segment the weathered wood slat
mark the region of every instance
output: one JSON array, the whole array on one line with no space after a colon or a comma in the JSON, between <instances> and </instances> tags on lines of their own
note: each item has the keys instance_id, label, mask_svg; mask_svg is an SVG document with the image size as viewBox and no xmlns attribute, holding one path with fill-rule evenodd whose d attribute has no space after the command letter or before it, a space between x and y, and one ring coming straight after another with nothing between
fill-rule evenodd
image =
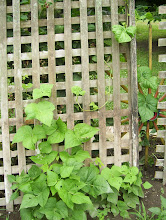
<instances>
[{"instance_id":1,"label":"weathered wood slat","mask_svg":"<svg viewBox=\"0 0 166 220\"><path fill-rule=\"evenodd\" d=\"M157 121L157 125L166 125L166 118L158 118Z\"/></svg>"},{"instance_id":2,"label":"weathered wood slat","mask_svg":"<svg viewBox=\"0 0 166 220\"><path fill-rule=\"evenodd\" d=\"M158 105L158 109L166 109L166 102L159 102Z\"/></svg>"},{"instance_id":3,"label":"weathered wood slat","mask_svg":"<svg viewBox=\"0 0 166 220\"><path fill-rule=\"evenodd\" d=\"M166 93L166 85L159 85L159 87L158 91L164 93Z\"/></svg>"},{"instance_id":4,"label":"weathered wood slat","mask_svg":"<svg viewBox=\"0 0 166 220\"><path fill-rule=\"evenodd\" d=\"M9 133L8 106L8 97L7 84L8 86L7 77L7 48L6 43L7 45L6 37L7 33L6 32L6 2L7 1L4 0L0 1L0 21L1 19L0 26L0 55L0 81L1 107L0 106L1 111L1 115L2 119L1 123L2 135L2 141L3 161L3 162L4 183L0 183L0 187L4 186L3 187L3 190L5 190L5 197L3 201L4 202L5 202L6 207L9 211L13 211L13 202L10 201L10 197L12 193L12 192L11 188L10 190L11 184L8 180L7 175L11 175L12 174L11 169L11 164L10 143Z\"/></svg>"},{"instance_id":5,"label":"weathered wood slat","mask_svg":"<svg viewBox=\"0 0 166 220\"><path fill-rule=\"evenodd\" d=\"M112 61L113 67L112 65L113 75L113 102L114 108L113 106L114 112L114 141L115 145L114 152L115 165L120 166L121 164L121 150L120 145L121 139L121 135L119 131L119 129L121 125L121 118L119 117L120 113L120 82L120 64L119 66L120 60L119 45L114 36L113 34L112 36ZM115 25L119 24L118 17L118 2L113 0L111 0L111 14L112 26Z\"/></svg>"},{"instance_id":6,"label":"weathered wood slat","mask_svg":"<svg viewBox=\"0 0 166 220\"><path fill-rule=\"evenodd\" d=\"M166 78L166 71L160 71L159 74L159 78Z\"/></svg>"},{"instance_id":7,"label":"weathered wood slat","mask_svg":"<svg viewBox=\"0 0 166 220\"><path fill-rule=\"evenodd\" d=\"M54 104L55 108L54 114L54 118L56 118L57 110L56 92L56 71L55 52L56 54L55 47L55 41L52 39L56 38L53 36L55 35L54 30L54 0L51 0L52 5L48 8L47 19L47 24L48 42L48 65L49 83L52 84L53 84L52 93L52 95L50 99L53 104Z\"/></svg>"},{"instance_id":8,"label":"weathered wood slat","mask_svg":"<svg viewBox=\"0 0 166 220\"><path fill-rule=\"evenodd\" d=\"M157 137L161 138L165 138L166 136L166 130L158 130L157 133Z\"/></svg>"},{"instance_id":9,"label":"weathered wood slat","mask_svg":"<svg viewBox=\"0 0 166 220\"><path fill-rule=\"evenodd\" d=\"M157 179L163 179L163 171L156 171L155 174L154 178Z\"/></svg>"},{"instance_id":10,"label":"weathered wood slat","mask_svg":"<svg viewBox=\"0 0 166 220\"><path fill-rule=\"evenodd\" d=\"M159 56L159 62L166 62L166 55L164 54L160 55Z\"/></svg>"},{"instance_id":11,"label":"weathered wood slat","mask_svg":"<svg viewBox=\"0 0 166 220\"><path fill-rule=\"evenodd\" d=\"M83 97L83 109L88 110L90 110L89 103L90 105L90 92L89 87L90 89L89 72L89 57L90 51L88 47L88 28L87 9L87 1L81 0L80 1L80 24L81 42L81 52L82 70L82 80L81 85L82 89L86 91L86 93ZM85 113L84 111L84 123L91 125L91 112L86 111ZM91 150L92 148L91 141L88 141L88 142L84 144L84 149L88 151L91 156ZM97 81L96 79L96 85L95 85L97 88ZM88 162L89 161L85 162L88 163Z\"/></svg>"},{"instance_id":12,"label":"weathered wood slat","mask_svg":"<svg viewBox=\"0 0 166 220\"><path fill-rule=\"evenodd\" d=\"M71 26L71 1L65 0L64 1L64 37L65 43L64 41L65 49L65 71L66 89L66 97L67 101L66 105L67 119L67 124L68 128L72 129L74 126L74 115L73 117L74 111L73 95L71 92L71 88L73 85L73 79L72 60L72 38L71 31L72 33Z\"/></svg>"},{"instance_id":13,"label":"weathered wood slat","mask_svg":"<svg viewBox=\"0 0 166 220\"><path fill-rule=\"evenodd\" d=\"M164 151L165 146L163 145L157 145L156 148L156 152L160 152L163 153Z\"/></svg>"},{"instance_id":14,"label":"weathered wood slat","mask_svg":"<svg viewBox=\"0 0 166 220\"><path fill-rule=\"evenodd\" d=\"M166 28L166 22L160 22L159 27L159 29L165 30Z\"/></svg>"},{"instance_id":15,"label":"weathered wood slat","mask_svg":"<svg viewBox=\"0 0 166 220\"><path fill-rule=\"evenodd\" d=\"M21 1L17 0L13 2L13 27L14 47L14 72L15 92L15 101L16 107L15 105L16 117L17 121L16 122L16 129L18 130L19 127L22 126L23 122L23 117L22 92L22 74L21 67L22 69L21 56L21 50L20 23L20 2ZM20 142L17 144L18 158L18 163L19 167L18 170L20 174L24 169L26 172L26 163L25 150Z\"/></svg>"},{"instance_id":16,"label":"weathered wood slat","mask_svg":"<svg viewBox=\"0 0 166 220\"><path fill-rule=\"evenodd\" d=\"M166 14L166 6L159 6L159 14Z\"/></svg>"},{"instance_id":17,"label":"weathered wood slat","mask_svg":"<svg viewBox=\"0 0 166 220\"><path fill-rule=\"evenodd\" d=\"M166 38L160 38L158 41L158 46L166 46Z\"/></svg>"},{"instance_id":18,"label":"weathered wood slat","mask_svg":"<svg viewBox=\"0 0 166 220\"><path fill-rule=\"evenodd\" d=\"M103 30L102 11L102 0L97 0L95 1L96 29L96 36L97 56L97 65L98 85L98 106L101 107L102 107L99 111L99 155L101 159L102 157L102 161L105 167L107 166L107 162L106 160L107 156L105 147L106 137L106 120L104 112L105 112L105 106L103 107L101 106L105 105L106 100L105 97L105 83L104 64L104 45Z\"/></svg>"}]
</instances>

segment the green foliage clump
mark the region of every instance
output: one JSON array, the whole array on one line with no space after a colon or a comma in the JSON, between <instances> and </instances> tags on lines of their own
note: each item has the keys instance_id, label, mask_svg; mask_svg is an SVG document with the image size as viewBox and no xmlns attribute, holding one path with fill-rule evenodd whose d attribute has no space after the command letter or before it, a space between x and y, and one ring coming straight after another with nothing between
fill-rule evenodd
<instances>
[{"instance_id":1,"label":"green foliage clump","mask_svg":"<svg viewBox=\"0 0 166 220\"><path fill-rule=\"evenodd\" d=\"M117 166L113 166L109 169L108 167L101 169L103 165L99 157L93 162L88 152L83 150L82 144L90 140L99 130L84 123L80 123L75 126L73 130L67 128L66 123L59 119L53 121L53 106L50 102L41 100L40 102L27 105L26 109L27 119L37 119L42 123L33 127L26 125L19 128L13 140L13 143L22 142L25 148L34 150L37 142L40 153L29 158L37 165L32 165L27 174L23 170L20 175L9 175L8 180L13 184L11 188L14 192L11 197L11 200L16 199L22 191L23 197L20 209L21 219L40 219L59 220L63 219L68 220L83 220L87 219L87 212L93 218L97 216L102 220L109 212L116 216L120 213L123 218L130 218L128 210L135 207L139 202L139 197L144 197L142 189L142 176L137 167L130 167L127 165ZM33 98L51 97L51 93L52 85L42 85L40 88L33 91ZM64 150L59 152L52 149L52 145L58 143L64 143L65 149L70 149L70 153ZM91 160L89 167L85 165L84 160ZM80 91L76 91L80 96Z\"/></svg>"}]
</instances>

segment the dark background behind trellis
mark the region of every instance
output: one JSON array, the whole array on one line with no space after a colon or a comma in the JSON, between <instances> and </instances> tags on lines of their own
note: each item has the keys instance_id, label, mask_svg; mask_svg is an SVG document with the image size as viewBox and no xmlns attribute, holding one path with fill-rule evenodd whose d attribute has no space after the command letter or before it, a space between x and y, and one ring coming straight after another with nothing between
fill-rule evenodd
<instances>
[{"instance_id":1,"label":"dark background behind trellis","mask_svg":"<svg viewBox=\"0 0 166 220\"><path fill-rule=\"evenodd\" d=\"M84 147L94 157L99 156L106 167L113 164L120 165L125 162L130 162L131 165L137 165L138 157L137 104L136 48L135 39L130 43L119 45L114 38L111 31L112 26L121 22L127 21L130 25L134 25L134 0L129 0L129 11L126 10L125 2L122 0L117 1L113 0L81 0L79 1L63 0L56 2L49 0L53 3L47 9L45 17L38 17L40 9L37 0L31 0L31 3L26 5L20 5L20 0L14 0L12 4L7 4L6 0L0 0L0 52L1 94L1 117L0 124L2 132L0 136L1 147L0 156L0 206L6 206L8 210L12 210L14 204L9 201L12 190L10 189L11 185L7 179L7 174L18 174L24 169L26 172L30 166L28 156L34 155L36 151L25 150L20 143L16 145L11 145L14 134L19 127L24 123L34 123L33 121L25 122L25 116L23 110L27 104L33 102L31 95L32 89L39 88L41 83L49 83L54 84L51 100L56 106L55 118L60 117L67 122L68 127L72 128L77 121L88 123L99 127L99 134L95 136L95 139L87 143ZM79 112L77 107L75 98L71 92L71 87L75 85L82 87L86 92L85 97L79 97L79 101L82 105L84 109L89 109L89 105L92 101L98 104L99 108L107 101L109 103L98 111L92 112ZM33 87L27 90L23 89L21 85L28 80L33 83ZM24 12L28 14L28 19L19 21ZM121 119L129 118L129 122L125 123L121 123ZM57 10L61 11L62 17L56 16ZM15 200L15 204L21 203L21 197ZM105 94L109 86L111 89L111 94ZM113 74L112 78L107 76L111 69ZM128 88L128 92L122 89L122 84ZM26 52L25 47L30 48ZM128 104L121 104L128 101ZM73 13L74 10L79 13ZM129 12L130 16L126 17ZM104 61L108 62L107 66ZM125 137L121 137L126 133Z\"/></svg>"}]
</instances>

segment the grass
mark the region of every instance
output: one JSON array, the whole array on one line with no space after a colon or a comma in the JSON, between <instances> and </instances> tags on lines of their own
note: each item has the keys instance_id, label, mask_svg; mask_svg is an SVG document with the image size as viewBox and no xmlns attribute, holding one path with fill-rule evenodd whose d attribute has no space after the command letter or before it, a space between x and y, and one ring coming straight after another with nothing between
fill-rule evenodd
<instances>
[{"instance_id":1,"label":"grass","mask_svg":"<svg viewBox=\"0 0 166 220\"><path fill-rule=\"evenodd\" d=\"M137 44L137 65L140 66L148 66L149 61L148 54L148 25L147 21L143 22L144 21L138 21L137 24L137 30L136 34ZM161 71L166 70L166 63L159 63L158 60L158 55L161 54L165 54L165 47L158 47L158 39L166 37L166 30L159 30L159 22L154 22L156 23L152 23L153 39L153 52L152 71L153 75L158 76L158 72Z\"/></svg>"}]
</instances>

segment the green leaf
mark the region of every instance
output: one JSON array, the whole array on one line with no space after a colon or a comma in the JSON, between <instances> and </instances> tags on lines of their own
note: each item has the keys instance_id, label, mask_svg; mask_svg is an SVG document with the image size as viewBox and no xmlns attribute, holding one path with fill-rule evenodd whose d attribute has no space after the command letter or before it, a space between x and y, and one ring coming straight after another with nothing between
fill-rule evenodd
<instances>
[{"instance_id":1,"label":"green leaf","mask_svg":"<svg viewBox=\"0 0 166 220\"><path fill-rule=\"evenodd\" d=\"M26 84L22 83L22 85L23 89L27 89L26 90L32 87L34 85L31 83Z\"/></svg>"},{"instance_id":2,"label":"green leaf","mask_svg":"<svg viewBox=\"0 0 166 220\"><path fill-rule=\"evenodd\" d=\"M119 213L119 210L117 206L113 204L111 204L111 211L113 214L115 218Z\"/></svg>"},{"instance_id":3,"label":"green leaf","mask_svg":"<svg viewBox=\"0 0 166 220\"><path fill-rule=\"evenodd\" d=\"M82 162L86 159L91 158L88 151L80 150L75 154L74 158L75 156L75 158L78 162Z\"/></svg>"},{"instance_id":4,"label":"green leaf","mask_svg":"<svg viewBox=\"0 0 166 220\"><path fill-rule=\"evenodd\" d=\"M99 109L99 107L93 102L91 102L89 106L93 108L93 111L95 111Z\"/></svg>"},{"instance_id":5,"label":"green leaf","mask_svg":"<svg viewBox=\"0 0 166 220\"><path fill-rule=\"evenodd\" d=\"M78 139L79 140L83 143L84 142L86 142L96 134L96 133L100 130L94 127L92 127L87 124L83 123L81 123L77 124L74 128L74 132L76 136Z\"/></svg>"},{"instance_id":6,"label":"green leaf","mask_svg":"<svg viewBox=\"0 0 166 220\"><path fill-rule=\"evenodd\" d=\"M38 166L34 165L32 165L32 166L29 170L28 172L29 176L33 179L38 178L36 177L40 176L41 172L41 170Z\"/></svg>"},{"instance_id":7,"label":"green leaf","mask_svg":"<svg viewBox=\"0 0 166 220\"><path fill-rule=\"evenodd\" d=\"M124 201L126 204L127 205L130 207L135 209L136 208L136 204L139 204L139 200L138 196L134 195L133 193L129 193L128 195L128 193L124 193L123 196Z\"/></svg>"},{"instance_id":8,"label":"green leaf","mask_svg":"<svg viewBox=\"0 0 166 220\"><path fill-rule=\"evenodd\" d=\"M44 189L43 189L37 197L39 205L42 207L44 207L47 202L49 195L50 192L48 187Z\"/></svg>"},{"instance_id":9,"label":"green leaf","mask_svg":"<svg viewBox=\"0 0 166 220\"><path fill-rule=\"evenodd\" d=\"M37 197L31 194L25 194L23 197L22 202L20 208L21 209L32 207L34 207L38 205L38 201Z\"/></svg>"},{"instance_id":10,"label":"green leaf","mask_svg":"<svg viewBox=\"0 0 166 220\"><path fill-rule=\"evenodd\" d=\"M33 134L31 135L35 136L36 139L37 137L37 141L41 139L42 139L46 138L46 134L45 131L41 125L35 125L33 129Z\"/></svg>"},{"instance_id":11,"label":"green leaf","mask_svg":"<svg viewBox=\"0 0 166 220\"><path fill-rule=\"evenodd\" d=\"M110 177L108 180L108 181L110 185L111 186L112 186L118 190L118 192L120 188L123 181L124 180L120 177Z\"/></svg>"},{"instance_id":12,"label":"green leaf","mask_svg":"<svg viewBox=\"0 0 166 220\"><path fill-rule=\"evenodd\" d=\"M10 201L15 200L18 196L19 198L19 193L17 189L11 196L10 199Z\"/></svg>"},{"instance_id":13,"label":"green leaf","mask_svg":"<svg viewBox=\"0 0 166 220\"><path fill-rule=\"evenodd\" d=\"M74 166L69 167L71 166L62 166L60 169L60 174L62 178L66 178L70 176L74 168Z\"/></svg>"},{"instance_id":14,"label":"green leaf","mask_svg":"<svg viewBox=\"0 0 166 220\"><path fill-rule=\"evenodd\" d=\"M147 12L145 16L146 16L146 19L150 20L148 21L153 21L154 17L153 19L153 16L151 12Z\"/></svg>"},{"instance_id":15,"label":"green leaf","mask_svg":"<svg viewBox=\"0 0 166 220\"><path fill-rule=\"evenodd\" d=\"M107 180L110 178L111 174L111 170L107 167L106 167L101 171L101 175Z\"/></svg>"},{"instance_id":16,"label":"green leaf","mask_svg":"<svg viewBox=\"0 0 166 220\"><path fill-rule=\"evenodd\" d=\"M71 159L71 157L68 152L64 151L63 151L59 153L60 157L60 159L64 162L66 162L70 157Z\"/></svg>"},{"instance_id":17,"label":"green leaf","mask_svg":"<svg viewBox=\"0 0 166 220\"><path fill-rule=\"evenodd\" d=\"M65 203L61 200L57 202L56 205L56 210L58 211L62 218L67 218L68 216L68 209Z\"/></svg>"},{"instance_id":18,"label":"green leaf","mask_svg":"<svg viewBox=\"0 0 166 220\"><path fill-rule=\"evenodd\" d=\"M22 14L21 12L20 16L20 20L23 21L27 21L28 20L28 16L26 14Z\"/></svg>"},{"instance_id":19,"label":"green leaf","mask_svg":"<svg viewBox=\"0 0 166 220\"><path fill-rule=\"evenodd\" d=\"M112 187L113 193L109 193L107 199L107 201L112 203L116 205L118 201L118 198L119 194L118 190L117 190L113 188Z\"/></svg>"},{"instance_id":20,"label":"green leaf","mask_svg":"<svg viewBox=\"0 0 166 220\"><path fill-rule=\"evenodd\" d=\"M67 130L67 127L65 123L59 118L56 122L56 126L54 121L53 127L50 127L50 131L52 131L52 134L48 137L48 141L50 144L59 143L63 141L65 137L65 134Z\"/></svg>"},{"instance_id":21,"label":"green leaf","mask_svg":"<svg viewBox=\"0 0 166 220\"><path fill-rule=\"evenodd\" d=\"M96 196L106 193L106 194L109 193L113 193L112 188L111 190L110 186L106 180L100 175L99 174L93 182L93 188L92 193L94 196L98 195Z\"/></svg>"},{"instance_id":22,"label":"green leaf","mask_svg":"<svg viewBox=\"0 0 166 220\"><path fill-rule=\"evenodd\" d=\"M43 153L50 153L52 151L52 147L49 142L45 141L46 142L41 142L38 147L39 147L40 152Z\"/></svg>"},{"instance_id":23,"label":"green leaf","mask_svg":"<svg viewBox=\"0 0 166 220\"><path fill-rule=\"evenodd\" d=\"M10 182L11 183L16 182L16 177L13 175L7 175L9 183Z\"/></svg>"},{"instance_id":24,"label":"green leaf","mask_svg":"<svg viewBox=\"0 0 166 220\"><path fill-rule=\"evenodd\" d=\"M54 172L48 170L47 173L47 182L48 186L54 186L57 182L59 178L58 174L57 174Z\"/></svg>"},{"instance_id":25,"label":"green leaf","mask_svg":"<svg viewBox=\"0 0 166 220\"><path fill-rule=\"evenodd\" d=\"M40 87L40 89L34 89L33 92L33 99L43 98L41 97L46 96L50 97L51 95L51 91L53 87L53 84L41 84Z\"/></svg>"},{"instance_id":26,"label":"green leaf","mask_svg":"<svg viewBox=\"0 0 166 220\"><path fill-rule=\"evenodd\" d=\"M22 192L24 193L28 193L32 192L31 183L29 182L25 183L23 183L19 185L18 189Z\"/></svg>"},{"instance_id":27,"label":"green leaf","mask_svg":"<svg viewBox=\"0 0 166 220\"><path fill-rule=\"evenodd\" d=\"M77 96L81 95L79 96L81 96L85 95L85 91L84 90L83 91L81 87L77 86L73 86L71 89L72 93L76 95Z\"/></svg>"},{"instance_id":28,"label":"green leaf","mask_svg":"<svg viewBox=\"0 0 166 220\"><path fill-rule=\"evenodd\" d=\"M82 144L82 141L75 135L74 131L68 129L66 133L65 134L65 149L71 148Z\"/></svg>"},{"instance_id":29,"label":"green leaf","mask_svg":"<svg viewBox=\"0 0 166 220\"><path fill-rule=\"evenodd\" d=\"M58 153L57 151L53 151L50 153L45 155L41 154L39 154L35 156L31 156L30 159L34 162L38 164L48 164L52 163L55 159L57 157Z\"/></svg>"},{"instance_id":30,"label":"green leaf","mask_svg":"<svg viewBox=\"0 0 166 220\"><path fill-rule=\"evenodd\" d=\"M63 182L62 186L63 184L63 188L72 194L74 194L84 187L86 184L78 180L72 179L67 179Z\"/></svg>"},{"instance_id":31,"label":"green leaf","mask_svg":"<svg viewBox=\"0 0 166 220\"><path fill-rule=\"evenodd\" d=\"M83 193L79 192L78 192L74 194L71 199L73 203L78 204L84 204L82 203L92 204L92 203L89 197L84 195Z\"/></svg>"},{"instance_id":32,"label":"green leaf","mask_svg":"<svg viewBox=\"0 0 166 220\"><path fill-rule=\"evenodd\" d=\"M120 201L120 200L117 202L117 206L120 211L128 210L129 208L125 202L124 201Z\"/></svg>"},{"instance_id":33,"label":"green leaf","mask_svg":"<svg viewBox=\"0 0 166 220\"><path fill-rule=\"evenodd\" d=\"M64 189L62 189L58 191L58 193L60 197L63 201L69 208L73 210L74 206L74 204L71 199L72 199L72 194L68 193L68 191Z\"/></svg>"},{"instance_id":34,"label":"green leaf","mask_svg":"<svg viewBox=\"0 0 166 220\"><path fill-rule=\"evenodd\" d=\"M132 38L135 36L136 32L136 26L130 26L126 28L126 31L128 35Z\"/></svg>"},{"instance_id":35,"label":"green leaf","mask_svg":"<svg viewBox=\"0 0 166 220\"><path fill-rule=\"evenodd\" d=\"M20 212L21 219L28 220L33 220L34 218L33 219L32 209L28 208L24 208L26 209L21 209Z\"/></svg>"},{"instance_id":36,"label":"green leaf","mask_svg":"<svg viewBox=\"0 0 166 220\"><path fill-rule=\"evenodd\" d=\"M156 215L160 215L161 211L161 209L157 207L152 207L148 209L149 211Z\"/></svg>"},{"instance_id":37,"label":"green leaf","mask_svg":"<svg viewBox=\"0 0 166 220\"><path fill-rule=\"evenodd\" d=\"M119 43L121 43L130 42L131 40L131 38L127 32L126 28L124 26L120 25L113 25L112 30L113 34L114 32L115 38ZM130 29L129 31L131 31Z\"/></svg>"},{"instance_id":38,"label":"green leaf","mask_svg":"<svg viewBox=\"0 0 166 220\"><path fill-rule=\"evenodd\" d=\"M161 202L162 207L166 209L166 198L165 198L162 196L160 196Z\"/></svg>"},{"instance_id":39,"label":"green leaf","mask_svg":"<svg viewBox=\"0 0 166 220\"><path fill-rule=\"evenodd\" d=\"M27 116L26 120L31 119L37 119L48 126L50 126L53 119L53 112L55 108L55 106L51 103L47 101L42 101L38 103L32 103L26 106L25 108L25 112Z\"/></svg>"},{"instance_id":40,"label":"green leaf","mask_svg":"<svg viewBox=\"0 0 166 220\"><path fill-rule=\"evenodd\" d=\"M157 103L158 103L157 99L152 96L152 94L149 94L145 97L143 94L139 93L138 96L138 101L139 113L141 117L142 122L144 123L144 122L149 120L154 116L154 112L157 112Z\"/></svg>"},{"instance_id":41,"label":"green leaf","mask_svg":"<svg viewBox=\"0 0 166 220\"><path fill-rule=\"evenodd\" d=\"M129 212L126 210L124 210L120 212L120 216L124 218L125 219L131 219L129 215Z\"/></svg>"},{"instance_id":42,"label":"green leaf","mask_svg":"<svg viewBox=\"0 0 166 220\"><path fill-rule=\"evenodd\" d=\"M146 189L150 189L152 186L147 180L143 185L144 188Z\"/></svg>"}]
</instances>

